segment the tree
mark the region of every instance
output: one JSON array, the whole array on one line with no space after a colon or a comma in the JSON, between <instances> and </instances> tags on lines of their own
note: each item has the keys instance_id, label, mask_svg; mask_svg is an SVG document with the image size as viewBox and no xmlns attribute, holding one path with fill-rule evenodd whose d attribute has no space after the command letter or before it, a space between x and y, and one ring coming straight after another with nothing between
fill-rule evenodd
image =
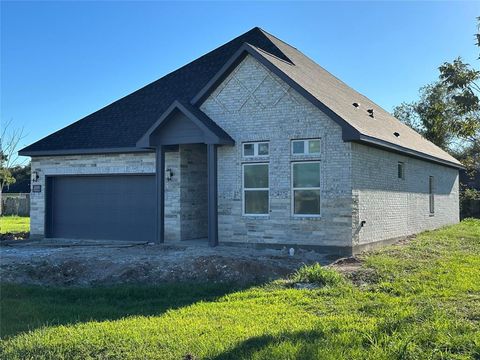
<instances>
[{"instance_id":1,"label":"tree","mask_svg":"<svg viewBox=\"0 0 480 360\"><path fill-rule=\"evenodd\" d=\"M404 103L394 108L394 115L399 119L420 133L426 138L445 150L455 155L464 157L478 154L480 135L480 85L480 72L458 57L452 63L446 62L439 67L439 80L420 89L420 99L412 103ZM476 45L480 47L480 16L477 20L479 25L479 33L475 34L477 41Z\"/></svg>"},{"instance_id":2,"label":"tree","mask_svg":"<svg viewBox=\"0 0 480 360\"><path fill-rule=\"evenodd\" d=\"M445 62L439 68L439 77L437 81L420 89L420 100L410 103L404 103L394 108L394 115L403 122L443 149L458 158L466 168L467 175L473 178L480 167L480 71L458 57L451 62ZM465 185L461 183L461 200L480 199L480 192L474 189L470 189ZM480 47L480 16L477 20L476 46Z\"/></svg>"},{"instance_id":3,"label":"tree","mask_svg":"<svg viewBox=\"0 0 480 360\"><path fill-rule=\"evenodd\" d=\"M15 183L11 184L3 189L4 193L26 193L30 192L31 170L30 162L25 165L14 165L10 170L11 174L15 180Z\"/></svg>"},{"instance_id":4,"label":"tree","mask_svg":"<svg viewBox=\"0 0 480 360\"><path fill-rule=\"evenodd\" d=\"M14 183L15 179L11 172L13 165L19 165L18 146L20 142L24 137L24 133L23 128L17 129L11 129L11 121L10 121L0 128L0 197L4 188L9 185ZM1 204L0 209L1 211Z\"/></svg>"},{"instance_id":5,"label":"tree","mask_svg":"<svg viewBox=\"0 0 480 360\"><path fill-rule=\"evenodd\" d=\"M434 143L445 150L450 151L459 141L467 131L463 130L468 127L463 118L457 113L454 102L446 86L440 82L436 82L425 86L420 89L420 100L410 103L404 103L394 108L394 116L421 134L428 140Z\"/></svg>"}]
</instances>

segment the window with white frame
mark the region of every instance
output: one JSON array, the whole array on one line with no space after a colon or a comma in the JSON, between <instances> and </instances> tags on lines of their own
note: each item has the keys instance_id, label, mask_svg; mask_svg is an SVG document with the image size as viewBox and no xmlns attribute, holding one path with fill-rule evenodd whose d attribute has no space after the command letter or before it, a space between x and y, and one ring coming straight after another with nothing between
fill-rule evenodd
<instances>
[{"instance_id":1,"label":"window with white frame","mask_svg":"<svg viewBox=\"0 0 480 360\"><path fill-rule=\"evenodd\" d=\"M267 142L251 142L247 143L243 143L243 157L264 157L269 156L269 143Z\"/></svg>"},{"instance_id":2,"label":"window with white frame","mask_svg":"<svg viewBox=\"0 0 480 360\"><path fill-rule=\"evenodd\" d=\"M243 211L244 215L269 215L269 164L265 163L250 163L248 164L243 164Z\"/></svg>"},{"instance_id":3,"label":"window with white frame","mask_svg":"<svg viewBox=\"0 0 480 360\"><path fill-rule=\"evenodd\" d=\"M292 165L292 209L293 215L306 216L320 216L320 162L309 161L311 162L293 162Z\"/></svg>"},{"instance_id":4,"label":"window with white frame","mask_svg":"<svg viewBox=\"0 0 480 360\"><path fill-rule=\"evenodd\" d=\"M292 140L291 145L292 154L295 155L319 155L321 150L320 143L320 139L304 139L302 140Z\"/></svg>"}]
</instances>

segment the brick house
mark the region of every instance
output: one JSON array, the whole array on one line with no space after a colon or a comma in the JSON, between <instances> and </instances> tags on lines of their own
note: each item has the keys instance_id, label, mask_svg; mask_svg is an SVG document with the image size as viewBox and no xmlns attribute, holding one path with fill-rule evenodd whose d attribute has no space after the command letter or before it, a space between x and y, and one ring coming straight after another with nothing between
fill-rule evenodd
<instances>
[{"instance_id":1,"label":"brick house","mask_svg":"<svg viewBox=\"0 0 480 360\"><path fill-rule=\"evenodd\" d=\"M196 239L207 241L213 246L219 244L252 244L256 246L294 246L318 248L348 254L376 244L388 243L403 236L459 222L458 170L462 166L456 159L425 139L367 98L346 85L296 49L257 27L158 80L25 148L19 153L32 157L31 237L50 237L171 242Z\"/></svg>"}]
</instances>

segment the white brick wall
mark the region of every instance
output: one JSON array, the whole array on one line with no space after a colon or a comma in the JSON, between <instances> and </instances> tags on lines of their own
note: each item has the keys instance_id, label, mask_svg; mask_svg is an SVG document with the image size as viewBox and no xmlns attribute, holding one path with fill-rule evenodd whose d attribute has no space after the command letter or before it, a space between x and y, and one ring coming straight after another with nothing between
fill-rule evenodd
<instances>
[{"instance_id":1,"label":"white brick wall","mask_svg":"<svg viewBox=\"0 0 480 360\"><path fill-rule=\"evenodd\" d=\"M165 169L170 169L174 174L170 181L165 181L165 226L165 230L164 234L166 242L174 241L178 241L181 239L180 228L181 220L180 199L181 195L180 190L181 173L180 156L179 152L166 152L165 157Z\"/></svg>"},{"instance_id":2,"label":"white brick wall","mask_svg":"<svg viewBox=\"0 0 480 360\"><path fill-rule=\"evenodd\" d=\"M219 212L219 242L268 243L343 246L350 246L352 229L350 170L351 172L350 144L342 141L340 127L276 76L251 57L249 56L223 82L202 105L201 109L224 129L237 142L234 147L225 146L220 148L218 156ZM321 137L322 149L321 157L313 158L321 160L321 218L294 218L291 214L291 160L298 160L290 154L290 139L316 138ZM268 217L252 217L242 216L242 161L242 142L258 141L267 139L270 143L270 203L271 211Z\"/></svg>"},{"instance_id":3,"label":"white brick wall","mask_svg":"<svg viewBox=\"0 0 480 360\"><path fill-rule=\"evenodd\" d=\"M353 196L358 201L355 216L358 232L354 233L354 244L362 245L382 240L400 237L459 222L458 171L454 169L355 143L352 146L352 158ZM435 212L433 216L429 212L429 176L434 176L435 182ZM405 179L398 179L397 166L399 161L405 163ZM362 229L357 226L361 220L367 221Z\"/></svg>"}]
</instances>

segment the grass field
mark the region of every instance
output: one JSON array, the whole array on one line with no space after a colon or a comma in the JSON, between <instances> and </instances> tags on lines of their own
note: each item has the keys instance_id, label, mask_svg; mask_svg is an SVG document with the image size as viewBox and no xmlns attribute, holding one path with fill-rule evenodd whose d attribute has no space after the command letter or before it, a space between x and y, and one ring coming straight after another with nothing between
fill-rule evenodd
<instances>
[{"instance_id":1,"label":"grass field","mask_svg":"<svg viewBox=\"0 0 480 360\"><path fill-rule=\"evenodd\" d=\"M0 216L0 234L8 233L23 232L30 232L30 217L8 216Z\"/></svg>"},{"instance_id":2,"label":"grass field","mask_svg":"<svg viewBox=\"0 0 480 360\"><path fill-rule=\"evenodd\" d=\"M480 220L467 220L458 225L422 234L406 245L389 247L363 256L364 266L355 285L349 281L322 269L306 269L295 276L300 279L311 279L327 285L315 290L292 289L286 280L240 290L224 285L175 285L153 288L126 287L105 289L52 289L4 285L1 290L2 339L0 353L1 359L291 359L480 359Z\"/></svg>"}]
</instances>

